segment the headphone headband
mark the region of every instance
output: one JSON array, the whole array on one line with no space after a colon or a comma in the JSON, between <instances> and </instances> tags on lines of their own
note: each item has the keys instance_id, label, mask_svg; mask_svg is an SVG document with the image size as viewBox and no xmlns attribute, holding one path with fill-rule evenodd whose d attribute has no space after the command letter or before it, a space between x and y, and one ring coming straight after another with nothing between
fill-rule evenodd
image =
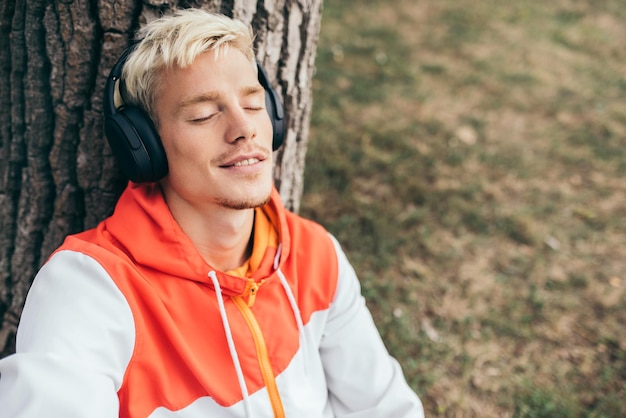
<instances>
[{"instance_id":1,"label":"headphone headband","mask_svg":"<svg viewBox=\"0 0 626 418\"><path fill-rule=\"evenodd\" d=\"M103 99L103 110L105 117L113 115L117 110L114 103L115 83L121 80L123 66L127 60L130 53L134 50L135 44L134 44L124 50L124 51L110 71L105 87L105 93Z\"/></svg>"}]
</instances>

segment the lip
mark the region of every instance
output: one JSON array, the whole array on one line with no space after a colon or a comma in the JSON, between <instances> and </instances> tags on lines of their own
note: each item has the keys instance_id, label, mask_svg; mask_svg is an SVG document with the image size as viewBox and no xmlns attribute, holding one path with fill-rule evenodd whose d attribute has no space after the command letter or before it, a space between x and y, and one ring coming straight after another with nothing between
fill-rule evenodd
<instances>
[{"instance_id":1,"label":"lip","mask_svg":"<svg viewBox=\"0 0 626 418\"><path fill-rule=\"evenodd\" d=\"M252 153L238 154L232 157L228 157L228 159L224 162L219 165L220 168L234 168L251 167L260 163L261 163L267 159L266 155L260 152L254 152Z\"/></svg>"}]
</instances>

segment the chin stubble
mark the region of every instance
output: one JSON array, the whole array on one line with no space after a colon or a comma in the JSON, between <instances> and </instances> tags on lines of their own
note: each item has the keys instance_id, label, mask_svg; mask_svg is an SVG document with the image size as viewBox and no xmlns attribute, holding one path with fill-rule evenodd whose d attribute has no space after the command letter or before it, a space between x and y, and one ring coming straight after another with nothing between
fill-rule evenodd
<instances>
[{"instance_id":1,"label":"chin stubble","mask_svg":"<svg viewBox=\"0 0 626 418\"><path fill-rule=\"evenodd\" d=\"M266 198L252 199L253 198L245 199L236 199L222 198L217 200L217 203L221 206L228 209L238 210L251 209L262 206L269 202L270 198L269 194Z\"/></svg>"}]
</instances>

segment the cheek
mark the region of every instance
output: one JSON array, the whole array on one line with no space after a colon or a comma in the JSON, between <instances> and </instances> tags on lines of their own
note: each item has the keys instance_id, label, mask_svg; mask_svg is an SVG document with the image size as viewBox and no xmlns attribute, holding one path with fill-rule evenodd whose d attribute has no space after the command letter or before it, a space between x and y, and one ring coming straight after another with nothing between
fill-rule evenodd
<instances>
[{"instance_id":1,"label":"cheek","mask_svg":"<svg viewBox=\"0 0 626 418\"><path fill-rule=\"evenodd\" d=\"M271 147L271 145L273 136L273 132L272 123L270 118L268 114L267 117L264 117L260 124L262 131L264 135L264 138L268 138L266 142L270 144Z\"/></svg>"},{"instance_id":2,"label":"cheek","mask_svg":"<svg viewBox=\"0 0 626 418\"><path fill-rule=\"evenodd\" d=\"M210 141L207 141L207 136L188 127L180 127L175 124L168 124L168 128L161 130L161 141L169 160L178 157L183 157L187 158L197 156L205 152Z\"/></svg>"}]
</instances>

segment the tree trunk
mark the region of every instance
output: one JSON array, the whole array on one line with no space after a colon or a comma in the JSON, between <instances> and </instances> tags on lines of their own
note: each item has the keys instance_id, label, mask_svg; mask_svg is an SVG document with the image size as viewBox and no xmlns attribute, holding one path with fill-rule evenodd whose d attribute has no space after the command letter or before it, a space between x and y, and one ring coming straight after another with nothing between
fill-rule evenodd
<instances>
[{"instance_id":1,"label":"tree trunk","mask_svg":"<svg viewBox=\"0 0 626 418\"><path fill-rule=\"evenodd\" d=\"M112 212L114 205L126 182L122 177L104 137L102 119L102 92L108 72L127 45L134 32L142 23L175 8L198 7L238 18L254 27L257 56L283 99L287 116L287 132L284 147L276 154L275 181L286 205L294 211L299 210L311 105L311 80L320 25L322 0L251 0L175 1L159 0L87 1L3 0L0 7L0 358L14 351L15 333L27 291L37 270L68 234L92 227Z\"/></svg>"}]
</instances>

